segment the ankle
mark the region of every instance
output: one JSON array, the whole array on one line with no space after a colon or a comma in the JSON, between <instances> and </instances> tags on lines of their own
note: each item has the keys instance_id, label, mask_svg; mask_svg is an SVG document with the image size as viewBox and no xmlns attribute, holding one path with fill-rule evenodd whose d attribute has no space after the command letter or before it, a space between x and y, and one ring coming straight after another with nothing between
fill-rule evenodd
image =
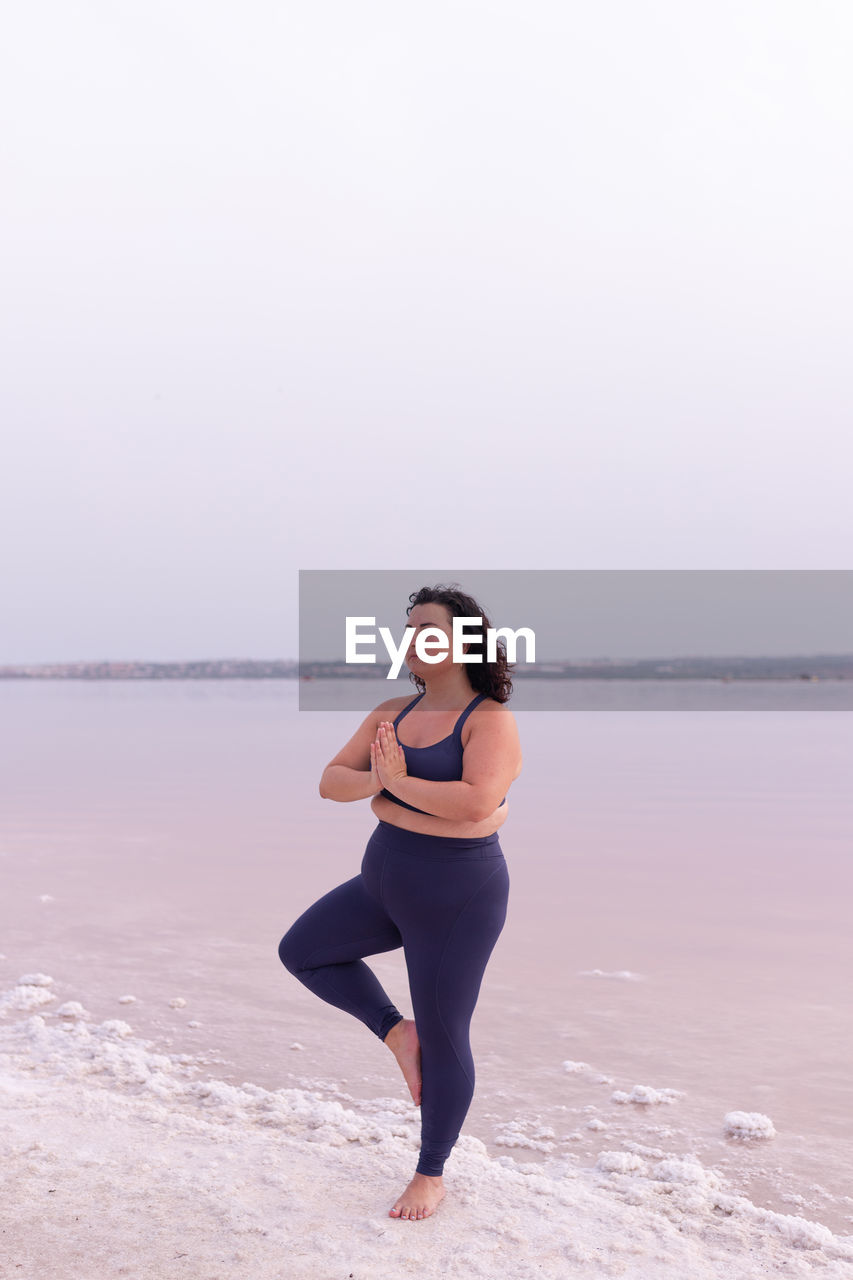
<instances>
[{"instance_id":1,"label":"ankle","mask_svg":"<svg viewBox=\"0 0 853 1280\"><path fill-rule=\"evenodd\" d=\"M384 1038L383 1042L390 1047L398 1040L404 1025L404 1020L401 1019L391 1027Z\"/></svg>"}]
</instances>

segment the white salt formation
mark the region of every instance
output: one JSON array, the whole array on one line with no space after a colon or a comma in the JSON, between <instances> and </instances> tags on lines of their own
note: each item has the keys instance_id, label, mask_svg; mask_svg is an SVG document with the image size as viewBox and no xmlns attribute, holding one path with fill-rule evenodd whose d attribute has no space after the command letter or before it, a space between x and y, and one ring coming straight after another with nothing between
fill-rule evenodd
<instances>
[{"instance_id":1,"label":"white salt formation","mask_svg":"<svg viewBox=\"0 0 853 1280\"><path fill-rule=\"evenodd\" d=\"M71 1020L79 1020L91 1018L92 1015L78 1002L73 1001L65 1003L56 1010L57 1016Z\"/></svg>"},{"instance_id":2,"label":"white salt formation","mask_svg":"<svg viewBox=\"0 0 853 1280\"><path fill-rule=\"evenodd\" d=\"M556 1145L556 1134L553 1128L539 1124L534 1121L513 1120L496 1126L494 1141L495 1145L536 1150L546 1153L552 1152Z\"/></svg>"},{"instance_id":3,"label":"white salt formation","mask_svg":"<svg viewBox=\"0 0 853 1280\"><path fill-rule=\"evenodd\" d=\"M643 1160L638 1155L628 1152L605 1151L600 1154L596 1162L596 1168L605 1173L630 1173L643 1170L646 1166Z\"/></svg>"},{"instance_id":4,"label":"white salt formation","mask_svg":"<svg viewBox=\"0 0 853 1280\"><path fill-rule=\"evenodd\" d=\"M563 1068L567 1073L579 1075L583 1076L592 1082L606 1084L613 1084L613 1078L605 1075L597 1071L588 1064L583 1062L567 1060L562 1063Z\"/></svg>"},{"instance_id":5,"label":"white salt formation","mask_svg":"<svg viewBox=\"0 0 853 1280\"><path fill-rule=\"evenodd\" d=\"M111 1019L104 1022L94 1029L94 1034L104 1037L111 1037L127 1038L131 1037L133 1033L132 1029L126 1022L116 1019Z\"/></svg>"},{"instance_id":6,"label":"white salt formation","mask_svg":"<svg viewBox=\"0 0 853 1280\"><path fill-rule=\"evenodd\" d=\"M618 971L603 971L599 969L580 971L578 976L603 977L603 978L633 981L640 981L640 975L634 972L626 970Z\"/></svg>"},{"instance_id":7,"label":"white salt formation","mask_svg":"<svg viewBox=\"0 0 853 1280\"><path fill-rule=\"evenodd\" d=\"M44 1005L55 1000L55 996L45 988L53 984L53 978L44 974L37 973L23 975L14 988L0 995L0 1017L4 1017L10 1011L28 1011Z\"/></svg>"},{"instance_id":8,"label":"white salt formation","mask_svg":"<svg viewBox=\"0 0 853 1280\"><path fill-rule=\"evenodd\" d=\"M763 1114L754 1112L750 1113L739 1111L734 1111L726 1114L724 1121L726 1133L730 1136L741 1139L768 1139L776 1136L776 1131L771 1119Z\"/></svg>"},{"instance_id":9,"label":"white salt formation","mask_svg":"<svg viewBox=\"0 0 853 1280\"><path fill-rule=\"evenodd\" d=\"M8 1175L3 1204L3 1262L9 1274L61 1280L74 1276L179 1276L184 1280L251 1275L252 1280L314 1280L351 1276L356 1280L479 1280L502 1274L517 1280L587 1280L591 1275L632 1280L765 1280L769 1276L849 1280L853 1272L853 1238L837 1236L820 1223L760 1208L729 1188L723 1176L694 1157L634 1143L599 1151L593 1167L580 1168L551 1129L508 1115L501 1128L537 1153L538 1162L520 1162L507 1154L493 1159L475 1136L463 1133L444 1171L448 1195L434 1216L421 1223L389 1219L388 1210L411 1176L419 1147L420 1111L402 1098L349 1099L346 1106L309 1090L231 1084L206 1075L201 1057L163 1054L117 1019L95 1025L19 1008L14 993L45 988L23 983L0 995L6 1016L0 1027L0 1162Z\"/></svg>"},{"instance_id":10,"label":"white salt formation","mask_svg":"<svg viewBox=\"0 0 853 1280\"><path fill-rule=\"evenodd\" d=\"M670 1088L656 1089L642 1085L635 1085L629 1094L618 1090L611 1095L611 1101L622 1104L633 1103L641 1105L652 1105L673 1103L677 1099L684 1096L682 1092Z\"/></svg>"}]
</instances>

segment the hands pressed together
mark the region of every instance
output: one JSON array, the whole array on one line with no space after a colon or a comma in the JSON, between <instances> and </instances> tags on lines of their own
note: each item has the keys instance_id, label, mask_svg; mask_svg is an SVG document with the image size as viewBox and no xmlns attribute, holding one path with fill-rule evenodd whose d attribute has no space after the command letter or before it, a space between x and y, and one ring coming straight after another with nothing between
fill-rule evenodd
<instances>
[{"instance_id":1,"label":"hands pressed together","mask_svg":"<svg viewBox=\"0 0 853 1280\"><path fill-rule=\"evenodd\" d=\"M406 760L402 748L398 742L393 724L386 721L379 724L376 738L370 745L370 770L377 775L382 787L387 787L396 780L407 776Z\"/></svg>"}]
</instances>

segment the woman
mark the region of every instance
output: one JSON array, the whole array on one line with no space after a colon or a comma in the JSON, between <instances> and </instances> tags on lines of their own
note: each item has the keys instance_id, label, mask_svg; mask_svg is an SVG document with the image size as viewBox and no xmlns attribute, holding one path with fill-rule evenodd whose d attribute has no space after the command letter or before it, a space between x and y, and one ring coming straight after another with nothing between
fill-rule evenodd
<instances>
[{"instance_id":1,"label":"woman","mask_svg":"<svg viewBox=\"0 0 853 1280\"><path fill-rule=\"evenodd\" d=\"M491 625L476 601L454 587L426 587L409 596L408 625L415 629L405 657L419 696L389 698L368 715L352 738L323 770L320 795L343 803L368 797L378 822L365 851L360 874L325 895L298 919L282 940L278 951L283 964L315 994L363 1021L394 1053L415 1103L421 1105L421 1150L415 1174L388 1216L411 1220L429 1217L445 1194L441 1174L472 1100L475 1077L468 1032L485 967L505 921L509 877L497 833L507 816L506 793L523 766L515 718L504 705L512 689L505 652L499 643L496 662L486 662L485 629ZM415 1018L406 1019L393 1004L362 957L395 949L403 945ZM452 617L481 617L482 635L468 623L465 650L476 662L453 662ZM417 637L428 627L448 637L448 648L439 661L425 662L416 652Z\"/></svg>"}]
</instances>

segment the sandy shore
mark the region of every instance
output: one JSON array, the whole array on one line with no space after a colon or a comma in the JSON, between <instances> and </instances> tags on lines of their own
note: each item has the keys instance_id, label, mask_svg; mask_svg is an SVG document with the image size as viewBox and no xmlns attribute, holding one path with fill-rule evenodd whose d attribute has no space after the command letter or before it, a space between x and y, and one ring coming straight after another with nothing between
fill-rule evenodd
<instances>
[{"instance_id":1,"label":"sandy shore","mask_svg":"<svg viewBox=\"0 0 853 1280\"><path fill-rule=\"evenodd\" d=\"M333 1101L303 1089L268 1090L248 1082L236 1087L212 1077L202 1055L169 1055L137 1037L123 1017L95 1023L80 1000L57 1004L50 975L33 973L0 995L0 1108L4 1175L2 1249L8 1273L46 1280L98 1280L102 1277L287 1280L367 1280L457 1276L559 1277L618 1276L640 1280L819 1275L841 1279L853 1274L853 1237L837 1237L819 1223L762 1209L727 1189L720 1176L693 1159L648 1146L601 1152L593 1169L577 1169L564 1158L536 1164L489 1156L480 1140L463 1135L446 1169L447 1197L433 1218L414 1224L388 1218L388 1209L407 1182L416 1160L419 1127L417 1109L398 1099Z\"/></svg>"}]
</instances>

